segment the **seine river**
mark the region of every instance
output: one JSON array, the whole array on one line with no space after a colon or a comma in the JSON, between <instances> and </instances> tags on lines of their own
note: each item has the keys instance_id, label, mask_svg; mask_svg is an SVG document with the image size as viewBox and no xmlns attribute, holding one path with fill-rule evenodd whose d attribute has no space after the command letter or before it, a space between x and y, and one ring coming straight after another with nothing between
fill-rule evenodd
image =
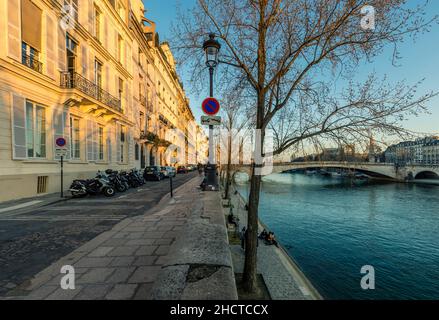
<instances>
[{"instance_id":1,"label":"seine river","mask_svg":"<svg viewBox=\"0 0 439 320\"><path fill-rule=\"evenodd\" d=\"M261 195L260 218L270 228L313 284L326 299L439 299L439 186L371 183L355 184L335 178L326 178L319 175L288 174L275 174L264 178ZM375 272L375 290L362 290L361 285L361 268L366 265L374 266ZM248 194L248 185L241 183L237 187L245 198Z\"/></svg>"}]
</instances>

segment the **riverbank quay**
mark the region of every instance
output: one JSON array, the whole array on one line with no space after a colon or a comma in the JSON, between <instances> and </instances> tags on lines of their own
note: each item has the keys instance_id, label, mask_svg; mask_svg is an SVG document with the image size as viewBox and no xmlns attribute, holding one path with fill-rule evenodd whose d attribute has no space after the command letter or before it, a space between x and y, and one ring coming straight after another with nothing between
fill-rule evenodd
<instances>
[{"instance_id":1,"label":"riverbank quay","mask_svg":"<svg viewBox=\"0 0 439 320\"><path fill-rule=\"evenodd\" d=\"M146 300L158 298L152 295L156 280L166 278L160 274L169 270L170 253L178 251L173 247L177 246L186 252L191 250L180 246L184 239L195 239L187 231L198 231L192 225L195 211L202 220L219 221L218 216L223 219L218 209L216 215L209 211L220 203L219 193L204 194L199 189L202 177L196 177L175 190L173 199L168 193L156 206L139 216L124 219L110 230L101 234L56 262L16 288L12 294L4 299L31 300ZM191 260L187 258L189 266L182 298L195 299L209 298L216 299L236 298L236 290L230 261L228 268L221 268L215 272L193 272ZM61 289L61 281L68 275L73 276L75 288ZM223 252L229 252L226 240L225 226L223 222L223 234L217 231ZM61 269L67 266L73 267L74 272L61 273ZM227 288L222 291L214 287L218 282ZM202 228L213 229L204 222L197 223ZM203 238L197 240L203 242ZM179 253L184 257L185 253ZM191 292L195 292L192 297Z\"/></svg>"},{"instance_id":2,"label":"riverbank quay","mask_svg":"<svg viewBox=\"0 0 439 320\"><path fill-rule=\"evenodd\" d=\"M273 245L267 245L259 240L257 261L258 265L258 273L262 275L266 286L272 300L324 300L320 294L303 273L298 266L288 254L281 244L277 247ZM232 204L233 215L239 219L239 230L247 226L247 220L246 201L232 185L230 194L231 194L230 206ZM241 245L231 244L230 248L232 255L234 269L236 273L242 273L244 268L244 251L241 247ZM271 230L259 220L259 233L264 229L275 232L275 230ZM230 212L230 207L224 207L223 212L226 217ZM233 229L228 231L233 232Z\"/></svg>"}]
</instances>

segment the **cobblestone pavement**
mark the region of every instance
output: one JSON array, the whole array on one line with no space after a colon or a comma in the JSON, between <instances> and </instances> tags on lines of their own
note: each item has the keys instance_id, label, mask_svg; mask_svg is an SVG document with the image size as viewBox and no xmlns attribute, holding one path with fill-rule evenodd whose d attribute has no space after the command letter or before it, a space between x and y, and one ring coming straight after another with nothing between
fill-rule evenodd
<instances>
[{"instance_id":1,"label":"cobblestone pavement","mask_svg":"<svg viewBox=\"0 0 439 320\"><path fill-rule=\"evenodd\" d=\"M166 259L170 247L175 241L185 223L198 195L197 188L201 181L200 178L194 178L176 191L174 199L167 196L155 207L142 215L134 217L129 217L121 221L110 230L103 233L62 258L24 283L13 290L7 298L28 299L67 300L76 299L80 300L107 299L113 300L136 299L147 300L150 296L150 290ZM67 265L73 266L75 271L75 290L63 290L60 286L61 278L65 275L60 273L61 267Z\"/></svg>"},{"instance_id":2,"label":"cobblestone pavement","mask_svg":"<svg viewBox=\"0 0 439 320\"><path fill-rule=\"evenodd\" d=\"M83 199L73 199L40 208L0 213L0 296L21 296L30 278L62 257L70 253L97 236L110 230L121 221L128 217L135 217L141 215L159 203L160 199L169 192L169 180L158 182L149 182L144 186L109 199L102 197L91 197ZM145 225L136 229L136 223L143 222L135 220L114 238L106 244L106 248L95 252L78 267L77 273L86 273L90 261L98 260L103 255L112 261L107 264L100 262L103 270L97 271L102 277L115 267L127 265L125 269L112 275L112 282L127 276L134 276L132 268L147 267L150 272L155 271L172 240L172 236L178 229L180 221L177 214L174 220L167 221L151 220ZM178 187L195 177L198 173L191 173L187 175L179 175L174 181L174 187ZM105 292L103 285L87 289L82 295L99 296L99 292ZM127 292L133 289L133 284L127 286L119 286L114 295L119 291ZM139 240L144 233L149 233L143 242ZM82 284L78 277L78 288ZM119 247L122 242L127 248ZM94 274L85 276L83 281ZM131 252L131 257L125 257Z\"/></svg>"}]
</instances>

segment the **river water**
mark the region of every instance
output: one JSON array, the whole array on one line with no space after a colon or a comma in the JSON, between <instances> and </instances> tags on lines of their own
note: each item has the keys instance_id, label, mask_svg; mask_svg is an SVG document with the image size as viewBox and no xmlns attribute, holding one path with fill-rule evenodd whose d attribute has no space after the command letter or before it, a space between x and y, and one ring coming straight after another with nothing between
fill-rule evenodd
<instances>
[{"instance_id":1,"label":"river water","mask_svg":"<svg viewBox=\"0 0 439 320\"><path fill-rule=\"evenodd\" d=\"M271 175L263 179L260 208L260 219L275 233L277 238L324 298L329 299L439 299L439 186L399 184L389 183L366 183L353 184L349 181L323 177L319 175L309 176L302 174L283 173ZM361 268L366 265L373 266L375 273L375 290L363 290L361 286ZM246 199L248 195L248 185L242 181L236 187Z\"/></svg>"}]
</instances>

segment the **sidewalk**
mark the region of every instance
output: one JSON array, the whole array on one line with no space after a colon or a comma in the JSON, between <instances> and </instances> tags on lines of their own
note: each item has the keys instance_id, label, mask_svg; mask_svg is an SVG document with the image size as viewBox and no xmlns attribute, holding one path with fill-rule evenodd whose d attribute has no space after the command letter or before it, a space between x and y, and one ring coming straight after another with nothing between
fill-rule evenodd
<instances>
[{"instance_id":1,"label":"sidewalk","mask_svg":"<svg viewBox=\"0 0 439 320\"><path fill-rule=\"evenodd\" d=\"M272 299L275 300L320 300L323 299L292 259L287 254L282 247L268 246L259 240L257 263L258 269L258 273L262 274L266 285ZM247 225L247 211L244 210L245 202L239 194L234 195L234 190L231 191L232 197L233 212L239 219L240 230ZM244 268L244 251L240 245L230 245L231 249L235 272L242 273ZM229 215L229 208L223 208L224 215ZM260 223L260 233L265 227Z\"/></svg>"},{"instance_id":2,"label":"sidewalk","mask_svg":"<svg viewBox=\"0 0 439 320\"><path fill-rule=\"evenodd\" d=\"M72 198L65 191L64 195L64 199L60 197L60 193L53 193L41 196L26 198L15 200L11 200L3 202L0 202L0 215L6 215L11 216L21 212L23 210L35 209L41 207L61 202L67 201Z\"/></svg>"},{"instance_id":3,"label":"sidewalk","mask_svg":"<svg viewBox=\"0 0 439 320\"><path fill-rule=\"evenodd\" d=\"M169 255L170 250L181 252L181 244L188 242L180 241L191 237L186 233L192 227L186 223L195 212L204 212L204 197L213 196L200 192L197 188L201 180L198 176L176 190L174 200L168 195L161 200L159 204L141 216L124 219L111 230L100 235L39 273L35 277L16 288L7 299L87 300L96 299L137 299L144 300L153 298L152 291L154 284L164 271L173 257ZM60 286L60 280L65 275L60 273L61 267L65 265L70 265L74 267L76 276L75 281L76 288L72 290L63 290ZM215 216L221 216L221 212L217 210ZM219 210L219 194L216 207ZM185 297L192 298L188 292ZM190 255L190 250L183 250Z\"/></svg>"}]
</instances>

